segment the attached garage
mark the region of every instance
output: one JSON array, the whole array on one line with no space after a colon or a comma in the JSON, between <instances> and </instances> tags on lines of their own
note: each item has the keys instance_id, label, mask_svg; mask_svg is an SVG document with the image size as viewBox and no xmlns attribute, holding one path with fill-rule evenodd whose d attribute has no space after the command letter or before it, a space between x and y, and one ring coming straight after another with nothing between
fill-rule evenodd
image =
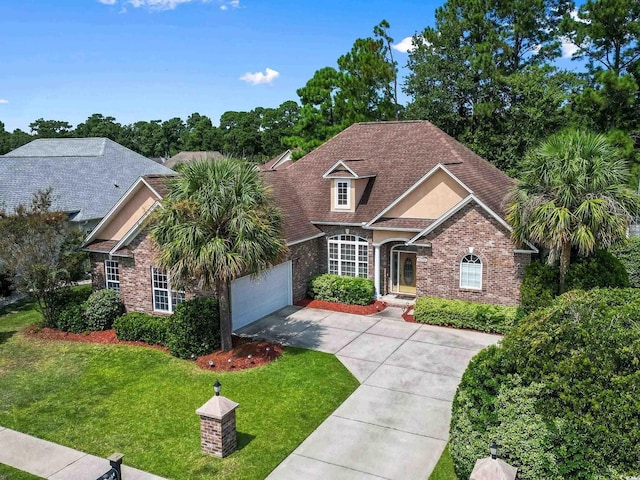
<instances>
[{"instance_id":1,"label":"attached garage","mask_svg":"<svg viewBox=\"0 0 640 480\"><path fill-rule=\"evenodd\" d=\"M292 266L291 261L287 261L264 272L257 277L246 276L231 282L231 306L233 330L236 330L261 318L279 309L292 304Z\"/></svg>"}]
</instances>

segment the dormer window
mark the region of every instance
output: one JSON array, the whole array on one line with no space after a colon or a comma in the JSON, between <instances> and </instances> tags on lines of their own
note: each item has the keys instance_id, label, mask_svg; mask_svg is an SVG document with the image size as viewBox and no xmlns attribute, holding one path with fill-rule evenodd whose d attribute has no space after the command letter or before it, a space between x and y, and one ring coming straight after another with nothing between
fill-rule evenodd
<instances>
[{"instance_id":1,"label":"dormer window","mask_svg":"<svg viewBox=\"0 0 640 480\"><path fill-rule=\"evenodd\" d=\"M351 209L350 200L350 193L351 181L348 179L340 179L335 181L335 208L340 209Z\"/></svg>"}]
</instances>

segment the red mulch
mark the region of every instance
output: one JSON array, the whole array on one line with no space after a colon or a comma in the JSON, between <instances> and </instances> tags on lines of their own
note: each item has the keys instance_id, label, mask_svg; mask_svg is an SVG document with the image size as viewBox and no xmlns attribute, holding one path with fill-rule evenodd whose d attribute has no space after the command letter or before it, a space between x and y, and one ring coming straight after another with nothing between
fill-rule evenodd
<instances>
[{"instance_id":1,"label":"red mulch","mask_svg":"<svg viewBox=\"0 0 640 480\"><path fill-rule=\"evenodd\" d=\"M378 300L371 304L365 306L355 305L350 305L306 298L295 303L296 306L315 308L345 313L364 315L374 314L385 309L387 305L386 303Z\"/></svg>"},{"instance_id":2,"label":"red mulch","mask_svg":"<svg viewBox=\"0 0 640 480\"><path fill-rule=\"evenodd\" d=\"M210 354L196 359L196 364L203 369L215 371L228 371L248 369L264 365L280 357L284 350L282 346L263 341L253 341L247 338L239 337L234 335L232 339L233 348L229 351L216 351ZM158 345L153 345L138 341L123 341L118 339L114 329L110 330L77 334L62 331L50 328L43 328L34 325L26 327L23 331L27 336L47 340L57 340L104 344L114 344L140 346L159 350L169 353L168 348ZM214 362L214 366L209 366L210 359Z\"/></svg>"}]
</instances>

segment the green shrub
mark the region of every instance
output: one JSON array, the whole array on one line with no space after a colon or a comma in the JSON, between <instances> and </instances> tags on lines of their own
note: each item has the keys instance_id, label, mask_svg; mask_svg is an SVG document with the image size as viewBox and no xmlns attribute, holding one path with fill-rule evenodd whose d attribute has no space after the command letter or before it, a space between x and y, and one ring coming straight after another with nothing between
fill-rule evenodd
<instances>
[{"instance_id":1,"label":"green shrub","mask_svg":"<svg viewBox=\"0 0 640 480\"><path fill-rule=\"evenodd\" d=\"M205 297L201 297L179 304L170 318L167 333L167 345L172 355L181 358L192 358L208 354L220 347L220 324L218 303L216 299Z\"/></svg>"},{"instance_id":2,"label":"green shrub","mask_svg":"<svg viewBox=\"0 0 640 480\"><path fill-rule=\"evenodd\" d=\"M85 315L88 331L100 331L110 329L117 318L122 314L123 308L119 293L114 290L107 288L93 292L85 303Z\"/></svg>"},{"instance_id":3,"label":"green shrub","mask_svg":"<svg viewBox=\"0 0 640 480\"><path fill-rule=\"evenodd\" d=\"M640 387L640 321L640 291L632 289L594 289L589 291L571 291L556 299L550 307L530 314L508 333L500 345L483 351L474 358L463 376L454 400L452 410L450 449L458 477L467 479L476 459L486 456L487 444L494 438L501 440L503 458L519 469L518 479L570 479L621 478L640 474L637 457L640 440L640 397L636 394Z\"/></svg>"},{"instance_id":4,"label":"green shrub","mask_svg":"<svg viewBox=\"0 0 640 480\"><path fill-rule=\"evenodd\" d=\"M55 313L53 322L49 323L45 321L43 326L65 330L60 327L60 315L62 315L64 310L83 305L92 293L92 289L91 285L82 285L84 286L68 287L60 289L52 293L51 298L51 305ZM69 323L69 319L61 321L63 325ZM81 331L86 331L86 325ZM74 315L71 313L67 313L64 315ZM78 324L78 322L72 322L70 323Z\"/></svg>"},{"instance_id":5,"label":"green shrub","mask_svg":"<svg viewBox=\"0 0 640 480\"><path fill-rule=\"evenodd\" d=\"M7 297L11 295L14 291L14 286L13 286L11 274L7 272L0 272L0 297Z\"/></svg>"},{"instance_id":6,"label":"green shrub","mask_svg":"<svg viewBox=\"0 0 640 480\"><path fill-rule=\"evenodd\" d=\"M140 341L153 344L165 345L167 341L168 317L155 316L139 312L130 312L116 319L113 325L118 339L128 341Z\"/></svg>"},{"instance_id":7,"label":"green shrub","mask_svg":"<svg viewBox=\"0 0 640 480\"><path fill-rule=\"evenodd\" d=\"M504 333L510 330L515 323L517 307L510 307L470 302L458 300L453 300L425 297L417 298L414 308L414 317L417 322L461 328L474 329L494 333Z\"/></svg>"},{"instance_id":8,"label":"green shrub","mask_svg":"<svg viewBox=\"0 0 640 480\"><path fill-rule=\"evenodd\" d=\"M310 297L315 299L352 305L367 305L372 303L375 292L374 281L365 278L341 276L329 274L324 274L311 279L308 293Z\"/></svg>"},{"instance_id":9,"label":"green shrub","mask_svg":"<svg viewBox=\"0 0 640 480\"><path fill-rule=\"evenodd\" d=\"M625 242L612 248L611 252L624 266L628 274L630 286L636 288L640 288L640 237L632 237Z\"/></svg>"},{"instance_id":10,"label":"green shrub","mask_svg":"<svg viewBox=\"0 0 640 480\"><path fill-rule=\"evenodd\" d=\"M572 262L566 277L566 291L577 289L584 290L590 290L596 288L626 288L630 286L627 272L623 264L612 254L605 250L596 250L592 256L579 258Z\"/></svg>"},{"instance_id":11,"label":"green shrub","mask_svg":"<svg viewBox=\"0 0 640 480\"><path fill-rule=\"evenodd\" d=\"M558 268L549 266L548 264L535 261L531 263L526 267L523 281L520 288L521 300L521 307L524 313L530 313L541 308L549 307L558 293Z\"/></svg>"},{"instance_id":12,"label":"green shrub","mask_svg":"<svg viewBox=\"0 0 640 480\"><path fill-rule=\"evenodd\" d=\"M88 327L85 315L85 310L83 305L71 304L57 314L55 329L56 328L62 331L74 333L82 333L88 330Z\"/></svg>"}]
</instances>

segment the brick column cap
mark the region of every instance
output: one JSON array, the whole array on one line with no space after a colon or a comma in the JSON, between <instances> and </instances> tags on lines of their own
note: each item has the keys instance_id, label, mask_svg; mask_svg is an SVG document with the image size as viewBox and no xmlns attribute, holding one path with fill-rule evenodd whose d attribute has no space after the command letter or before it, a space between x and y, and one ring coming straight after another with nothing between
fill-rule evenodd
<instances>
[{"instance_id":1,"label":"brick column cap","mask_svg":"<svg viewBox=\"0 0 640 480\"><path fill-rule=\"evenodd\" d=\"M512 480L516 479L518 469L508 464L500 459L494 459L490 457L485 457L487 458L478 459L470 476L470 480Z\"/></svg>"},{"instance_id":2,"label":"brick column cap","mask_svg":"<svg viewBox=\"0 0 640 480\"><path fill-rule=\"evenodd\" d=\"M196 411L197 415L216 419L220 420L238 407L239 404L223 396L214 396L197 410Z\"/></svg>"}]
</instances>

